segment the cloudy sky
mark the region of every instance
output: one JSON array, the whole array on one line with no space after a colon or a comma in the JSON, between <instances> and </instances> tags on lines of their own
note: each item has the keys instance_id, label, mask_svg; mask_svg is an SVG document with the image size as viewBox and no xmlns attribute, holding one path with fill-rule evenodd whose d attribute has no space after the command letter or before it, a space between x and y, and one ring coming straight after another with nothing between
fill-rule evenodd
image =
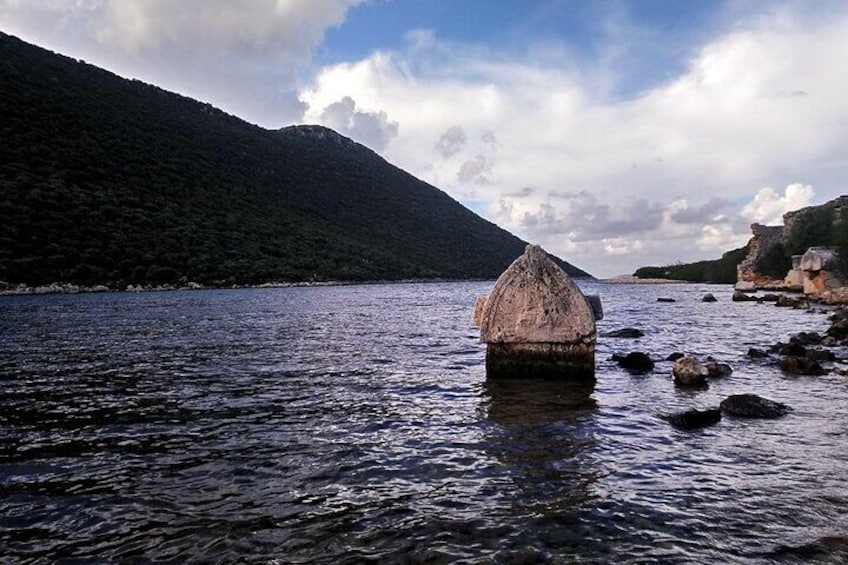
<instances>
[{"instance_id":1,"label":"cloudy sky","mask_svg":"<svg viewBox=\"0 0 848 565\"><path fill-rule=\"evenodd\" d=\"M729 0L199 0L0 0L0 29L30 42L213 104L256 124L273 129L296 123L322 123L372 148L391 162L438 187L488 219L601 277L630 272L639 266L716 257L748 240L750 222L779 223L782 212L830 200L848 184L848 2Z\"/></svg>"}]
</instances>

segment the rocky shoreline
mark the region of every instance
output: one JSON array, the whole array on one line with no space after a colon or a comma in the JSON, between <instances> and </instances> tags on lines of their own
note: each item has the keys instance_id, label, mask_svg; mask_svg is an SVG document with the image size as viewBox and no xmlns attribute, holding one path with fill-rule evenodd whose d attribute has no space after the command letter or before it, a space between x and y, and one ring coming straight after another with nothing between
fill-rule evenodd
<instances>
[{"instance_id":1,"label":"rocky shoreline","mask_svg":"<svg viewBox=\"0 0 848 565\"><path fill-rule=\"evenodd\" d=\"M765 349L749 348L747 355L753 362L793 377L817 377L827 375L848 376L846 351L848 351L848 309L845 305L848 297L848 289L840 289L817 297L787 294L768 298L752 297L743 301L771 302L777 307L789 307L827 315L831 326L822 334L812 331L802 331L790 336L787 341L780 341ZM734 371L730 366L711 357L700 359L678 352L673 352L663 359L653 359L643 351L612 354L611 360L629 374L642 376L654 373L657 361L673 362L670 384L678 388L691 390L706 389L712 380L730 377ZM792 407L751 393L731 395L722 401L720 405L657 416L679 430L696 430L715 424L720 421L723 415L742 418L775 419L791 413ZM633 339L645 335L639 328L624 328L600 334L603 338ZM817 309L812 306L817 303L826 305ZM736 295L734 302L742 301Z\"/></svg>"}]
</instances>

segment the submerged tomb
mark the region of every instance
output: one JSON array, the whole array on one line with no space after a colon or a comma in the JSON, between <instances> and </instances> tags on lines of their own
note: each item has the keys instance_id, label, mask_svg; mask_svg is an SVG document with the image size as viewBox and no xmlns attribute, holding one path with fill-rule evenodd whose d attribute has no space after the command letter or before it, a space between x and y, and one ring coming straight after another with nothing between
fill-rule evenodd
<instances>
[{"instance_id":1,"label":"submerged tomb","mask_svg":"<svg viewBox=\"0 0 848 565\"><path fill-rule=\"evenodd\" d=\"M480 339L487 344L486 369L488 378L503 378L544 377L562 379L594 381L596 328L595 321L603 316L598 296L587 298L565 272L538 245L528 245L523 255L514 261L498 279L488 297L478 299L475 305L474 320L480 327Z\"/></svg>"}]
</instances>

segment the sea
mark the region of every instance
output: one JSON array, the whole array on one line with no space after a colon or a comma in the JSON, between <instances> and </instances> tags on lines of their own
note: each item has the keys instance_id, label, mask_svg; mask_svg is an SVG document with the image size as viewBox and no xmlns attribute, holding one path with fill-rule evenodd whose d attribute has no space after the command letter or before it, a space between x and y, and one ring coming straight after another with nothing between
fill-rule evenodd
<instances>
[{"instance_id":1,"label":"sea","mask_svg":"<svg viewBox=\"0 0 848 565\"><path fill-rule=\"evenodd\" d=\"M595 386L536 380L487 380L484 347L471 318L476 297L491 290L491 281L0 297L0 563L769 563L846 562L848 554L848 379L837 370L815 377L784 375L773 358L750 359L749 347L764 349L801 331L826 331L827 313L731 301L732 287L694 284L634 285L579 281L585 293L600 294L605 312L599 332L635 326L646 333L641 339L598 338ZM662 416L693 408L714 408L730 394L752 393L787 404L794 410L778 420L747 420L725 416L718 424L698 431L677 431ZM728 363L734 371L700 391L675 388L667 355L677 352ZM652 374L630 375L610 358L631 351L645 352L658 362ZM701 302L705 293L714 293L717 303Z\"/></svg>"}]
</instances>

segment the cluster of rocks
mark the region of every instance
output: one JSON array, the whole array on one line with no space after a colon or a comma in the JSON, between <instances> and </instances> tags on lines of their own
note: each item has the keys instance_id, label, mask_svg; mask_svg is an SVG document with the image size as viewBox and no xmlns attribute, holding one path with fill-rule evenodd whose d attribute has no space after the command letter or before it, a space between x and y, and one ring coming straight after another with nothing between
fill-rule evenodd
<instances>
[{"instance_id":1,"label":"cluster of rocks","mask_svg":"<svg viewBox=\"0 0 848 565\"><path fill-rule=\"evenodd\" d=\"M732 395L722 400L718 408L698 409L689 410L662 417L674 427L683 430L691 430L703 428L717 423L721 420L723 414L739 418L760 419L774 419L782 417L792 410L789 406L754 394L747 393Z\"/></svg>"}]
</instances>

